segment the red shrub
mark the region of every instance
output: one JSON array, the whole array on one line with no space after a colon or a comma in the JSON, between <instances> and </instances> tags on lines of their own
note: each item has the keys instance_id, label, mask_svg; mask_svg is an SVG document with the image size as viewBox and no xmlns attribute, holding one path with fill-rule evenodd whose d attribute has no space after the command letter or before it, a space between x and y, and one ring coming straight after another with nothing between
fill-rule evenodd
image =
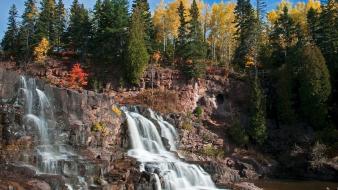
<instances>
[{"instance_id":1,"label":"red shrub","mask_svg":"<svg viewBox=\"0 0 338 190\"><path fill-rule=\"evenodd\" d=\"M72 68L72 69L69 76L69 86L73 88L80 88L87 85L88 81L87 80L88 74L81 68L80 64L75 64Z\"/></svg>"}]
</instances>

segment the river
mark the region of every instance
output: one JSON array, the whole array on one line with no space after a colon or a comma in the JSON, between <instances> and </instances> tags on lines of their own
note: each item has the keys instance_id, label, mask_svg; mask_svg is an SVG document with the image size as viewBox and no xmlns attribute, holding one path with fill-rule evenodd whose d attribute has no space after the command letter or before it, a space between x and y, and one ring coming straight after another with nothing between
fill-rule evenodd
<instances>
[{"instance_id":1,"label":"river","mask_svg":"<svg viewBox=\"0 0 338 190\"><path fill-rule=\"evenodd\" d=\"M262 181L258 181L254 182L256 186L263 188L265 190L329 190L338 190L338 183L336 182L313 181L309 181L289 180L260 180Z\"/></svg>"}]
</instances>

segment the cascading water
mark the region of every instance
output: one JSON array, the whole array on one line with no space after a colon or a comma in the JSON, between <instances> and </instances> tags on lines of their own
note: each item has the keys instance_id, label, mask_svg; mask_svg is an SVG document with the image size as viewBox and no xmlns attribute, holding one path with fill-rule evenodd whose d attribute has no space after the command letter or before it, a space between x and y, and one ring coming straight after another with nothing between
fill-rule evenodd
<instances>
[{"instance_id":1,"label":"cascading water","mask_svg":"<svg viewBox=\"0 0 338 190\"><path fill-rule=\"evenodd\" d=\"M175 151L176 149L177 133L174 127L160 116L155 114L153 111L149 110L150 114L150 120L138 113L125 109L126 118L128 123L130 139L131 139L132 149L128 151L128 155L134 157L143 164L141 170L147 170L155 174L157 189L172 190L206 190L217 189L211 178L212 177L199 166L182 162L176 155L175 153L166 150L163 144L161 136L168 139L171 151ZM160 184L159 176L163 177L164 184ZM157 122L159 130L155 127Z\"/></svg>"},{"instance_id":2,"label":"cascading water","mask_svg":"<svg viewBox=\"0 0 338 190\"><path fill-rule=\"evenodd\" d=\"M39 173L51 174L66 175L69 177L69 181L71 185L68 184L69 189L89 189L84 177L79 176L76 162L80 162L81 157L75 154L74 151L69 148L61 142L56 142L54 136L48 134L56 134L55 123L56 123L54 118L52 105L46 95L42 90L38 89L35 80L31 78L27 80L23 75L20 79L20 91L24 97L25 115L23 120L24 122L24 127L32 129L36 128L38 132L38 140L39 144L35 148L36 152L35 153L36 160L35 164Z\"/></svg>"}]
</instances>

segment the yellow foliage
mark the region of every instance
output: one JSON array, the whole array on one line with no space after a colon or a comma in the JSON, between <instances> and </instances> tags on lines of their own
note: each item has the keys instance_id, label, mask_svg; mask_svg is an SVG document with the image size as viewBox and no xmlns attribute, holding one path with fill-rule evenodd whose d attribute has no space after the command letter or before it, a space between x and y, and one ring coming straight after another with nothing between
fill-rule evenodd
<instances>
[{"instance_id":1,"label":"yellow foliage","mask_svg":"<svg viewBox=\"0 0 338 190\"><path fill-rule=\"evenodd\" d=\"M163 43L164 39L172 39L177 37L178 33L178 28L180 24L179 20L179 16L177 10L181 1L185 7L185 11L186 21L190 20L189 14L189 10L191 5L191 1L190 0L174 0L174 1L167 4L165 4L163 0L161 0L154 12L153 21L156 32L156 40ZM197 5L200 11L200 16L201 14L204 6L203 2L201 0L197 0ZM203 17L201 15L200 17L201 22L203 21Z\"/></svg>"},{"instance_id":2,"label":"yellow foliage","mask_svg":"<svg viewBox=\"0 0 338 190\"><path fill-rule=\"evenodd\" d=\"M36 62L42 64L43 64L47 56L47 53L50 47L49 45L49 41L45 38L42 38L42 39L39 44L35 47L34 52L34 57Z\"/></svg>"},{"instance_id":3,"label":"yellow foliage","mask_svg":"<svg viewBox=\"0 0 338 190\"><path fill-rule=\"evenodd\" d=\"M213 56L214 58L217 50L221 63L226 59L230 60L233 54L236 44L235 35L236 31L235 16L234 12L236 4L234 3L224 3L222 2L217 4L213 4L211 10L210 17L208 25L210 30L210 34L208 40L209 44L213 47Z\"/></svg>"},{"instance_id":4,"label":"yellow foliage","mask_svg":"<svg viewBox=\"0 0 338 190\"><path fill-rule=\"evenodd\" d=\"M283 8L286 6L288 8L290 16L296 23L300 25L301 29L305 32L307 31L307 12L312 8L316 10L320 11L320 1L318 0L310 0L306 3L302 2L299 2L294 5L292 5L289 1L283 0L282 0L275 10L270 11L267 15L268 21L272 24L278 19L280 14L283 12Z\"/></svg>"},{"instance_id":5,"label":"yellow foliage","mask_svg":"<svg viewBox=\"0 0 338 190\"><path fill-rule=\"evenodd\" d=\"M101 134L105 136L106 135L108 135L108 131L107 127L104 123L98 122L96 123L94 123L92 127L92 131L96 132L100 132Z\"/></svg>"},{"instance_id":6,"label":"yellow foliage","mask_svg":"<svg viewBox=\"0 0 338 190\"><path fill-rule=\"evenodd\" d=\"M119 117L123 114L122 113L120 109L114 105L112 107L112 111L115 112L113 113Z\"/></svg>"}]
</instances>

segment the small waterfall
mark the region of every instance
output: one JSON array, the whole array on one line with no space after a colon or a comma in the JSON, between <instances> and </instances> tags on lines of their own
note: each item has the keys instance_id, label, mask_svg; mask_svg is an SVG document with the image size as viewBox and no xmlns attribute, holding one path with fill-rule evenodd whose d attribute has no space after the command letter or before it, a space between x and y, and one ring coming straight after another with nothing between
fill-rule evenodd
<instances>
[{"instance_id":1,"label":"small waterfall","mask_svg":"<svg viewBox=\"0 0 338 190\"><path fill-rule=\"evenodd\" d=\"M176 143L177 133L174 127L160 116L156 114L151 110L149 110L150 116L150 120L138 113L126 110L125 109L132 147L132 149L128 151L128 155L134 157L141 162L142 170L146 170L154 173L158 173L163 178L164 184L161 185L157 174L155 174L157 188L165 190L202 190L200 189L209 190L217 189L211 178L212 177L199 166L182 162L174 153L169 151L164 148L161 137L167 138L171 147L171 151L176 150ZM158 123L160 129L158 130L152 121Z\"/></svg>"},{"instance_id":2,"label":"small waterfall","mask_svg":"<svg viewBox=\"0 0 338 190\"><path fill-rule=\"evenodd\" d=\"M20 92L23 96L25 111L25 115L23 119L23 123L25 127L35 128L38 133L39 141L39 145L35 147L35 152L36 162L34 162L40 173L49 174L66 175L70 184L66 184L68 189L81 189L85 190L88 189L88 185L84 177L81 177L78 173L78 167L77 163L81 162L81 157L76 154L60 141L61 142L55 140L57 132L55 126L55 122L52 105L45 93L42 90L38 89L34 78L27 79L21 75L20 82Z\"/></svg>"}]
</instances>

